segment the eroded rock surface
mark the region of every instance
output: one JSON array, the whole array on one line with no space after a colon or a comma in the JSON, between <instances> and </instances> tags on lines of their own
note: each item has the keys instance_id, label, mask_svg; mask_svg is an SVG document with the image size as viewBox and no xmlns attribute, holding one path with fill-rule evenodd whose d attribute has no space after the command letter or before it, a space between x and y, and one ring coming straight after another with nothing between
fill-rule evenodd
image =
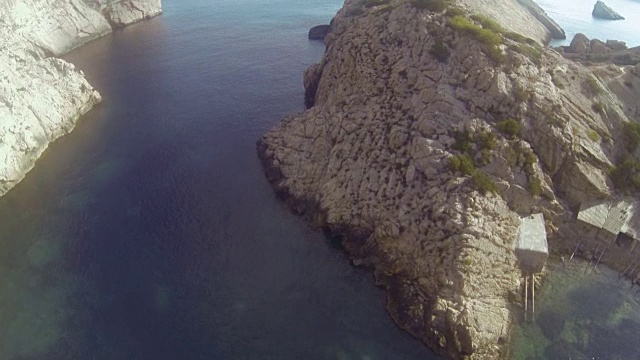
<instances>
[{"instance_id":1,"label":"eroded rock surface","mask_svg":"<svg viewBox=\"0 0 640 360\"><path fill-rule=\"evenodd\" d=\"M430 12L407 3L386 4L353 11L358 1L346 1L325 41L328 50L321 62L309 68L304 74L308 111L282 119L258 143L258 152L273 187L296 212L303 213L314 223L344 236L344 245L356 264L372 267L378 284L387 288L389 312L399 326L426 342L431 348L452 358L488 359L503 358L514 309L520 308L520 272L512 249L521 215L543 212L551 238L567 217L567 212L586 199L604 197L611 193L607 172L619 150L613 142L629 119L620 100L606 87L609 80L622 75L594 71L564 58L550 48L503 39L501 58L473 37L448 25L452 18L442 12ZM454 159L469 157L478 169L467 172L452 167ZM517 123L518 131L509 131L506 124Z\"/></svg>"},{"instance_id":2,"label":"eroded rock surface","mask_svg":"<svg viewBox=\"0 0 640 360\"><path fill-rule=\"evenodd\" d=\"M55 57L111 31L110 21L120 26L161 13L160 0L124 0L115 2L104 0L67 0L61 1L33 0L3 0L0 4L0 195L4 194L24 177L50 142L72 130L78 118L101 100L100 96L73 65Z\"/></svg>"}]
</instances>

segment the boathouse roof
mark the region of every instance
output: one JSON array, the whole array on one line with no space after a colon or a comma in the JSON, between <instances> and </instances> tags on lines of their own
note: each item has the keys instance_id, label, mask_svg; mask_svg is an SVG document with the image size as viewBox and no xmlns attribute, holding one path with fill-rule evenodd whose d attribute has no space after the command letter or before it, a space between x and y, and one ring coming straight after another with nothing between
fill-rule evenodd
<instances>
[{"instance_id":1,"label":"boathouse roof","mask_svg":"<svg viewBox=\"0 0 640 360\"><path fill-rule=\"evenodd\" d=\"M543 214L539 213L523 218L518 231L515 247L515 251L523 270L528 273L533 273L541 271L548 257L548 251L547 236Z\"/></svg>"},{"instance_id":2,"label":"boathouse roof","mask_svg":"<svg viewBox=\"0 0 640 360\"><path fill-rule=\"evenodd\" d=\"M640 203L631 199L622 199L620 200L599 200L582 203L580 209L578 216L578 220L602 229L617 237L620 232L639 240L638 232L640 228Z\"/></svg>"}]
</instances>

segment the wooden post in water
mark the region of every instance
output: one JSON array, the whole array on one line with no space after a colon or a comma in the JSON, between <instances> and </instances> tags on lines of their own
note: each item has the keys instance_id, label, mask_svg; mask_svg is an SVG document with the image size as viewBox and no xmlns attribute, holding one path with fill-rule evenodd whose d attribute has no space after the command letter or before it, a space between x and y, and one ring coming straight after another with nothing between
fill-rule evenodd
<instances>
[{"instance_id":1,"label":"wooden post in water","mask_svg":"<svg viewBox=\"0 0 640 360\"><path fill-rule=\"evenodd\" d=\"M532 302L531 300L532 306L532 317L535 322L535 276L533 273L531 276L531 284Z\"/></svg>"},{"instance_id":2,"label":"wooden post in water","mask_svg":"<svg viewBox=\"0 0 640 360\"><path fill-rule=\"evenodd\" d=\"M525 321L527 321L528 303L528 279L527 275L524 276L525 280Z\"/></svg>"},{"instance_id":3,"label":"wooden post in water","mask_svg":"<svg viewBox=\"0 0 640 360\"><path fill-rule=\"evenodd\" d=\"M575 254L579 248L580 244L582 243L583 239L580 239L576 245L576 246L570 258L570 260L572 260Z\"/></svg>"}]
</instances>

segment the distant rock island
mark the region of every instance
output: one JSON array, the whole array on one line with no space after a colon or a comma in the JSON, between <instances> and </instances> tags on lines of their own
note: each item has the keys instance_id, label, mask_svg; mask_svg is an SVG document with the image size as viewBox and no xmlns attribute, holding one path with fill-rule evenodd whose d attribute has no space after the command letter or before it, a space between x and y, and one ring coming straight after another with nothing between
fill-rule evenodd
<instances>
[{"instance_id":1,"label":"distant rock island","mask_svg":"<svg viewBox=\"0 0 640 360\"><path fill-rule=\"evenodd\" d=\"M112 31L112 27L120 27L161 13L161 0L63 0L59 1L37 0L21 0L17 1L0 1L0 197L17 184L34 165L36 160L52 141L72 130L78 118L101 100L100 96L85 79L83 74L70 64L56 57L72 49Z\"/></svg>"},{"instance_id":2,"label":"distant rock island","mask_svg":"<svg viewBox=\"0 0 640 360\"><path fill-rule=\"evenodd\" d=\"M617 12L608 6L602 1L598 0L596 3L592 12L592 16L596 18L604 19L609 20L624 20L625 18Z\"/></svg>"},{"instance_id":3,"label":"distant rock island","mask_svg":"<svg viewBox=\"0 0 640 360\"><path fill-rule=\"evenodd\" d=\"M355 264L371 268L378 284L387 290L387 309L397 324L436 351L453 359L507 359L511 326L524 307L523 276L514 252L516 236L525 216L542 213L551 252L558 254L603 254L601 243L580 241L595 238L592 233L583 231L576 214L587 204L607 215L610 200L640 192L639 128L640 67L572 60L545 46L552 33L521 1L347 0L334 19L324 58L303 73L308 110L284 118L257 142L257 150L274 190L296 212L304 215L311 223L339 236ZM615 54L629 50L623 43L595 41L580 37L565 51L586 56L595 53ZM607 254L597 260L622 270L632 258L628 247L606 244Z\"/></svg>"}]
</instances>

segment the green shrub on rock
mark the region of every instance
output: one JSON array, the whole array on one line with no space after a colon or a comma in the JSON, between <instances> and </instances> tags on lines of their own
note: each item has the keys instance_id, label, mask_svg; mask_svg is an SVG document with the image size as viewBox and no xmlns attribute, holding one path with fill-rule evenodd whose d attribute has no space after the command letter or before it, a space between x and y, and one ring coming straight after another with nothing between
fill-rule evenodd
<instances>
[{"instance_id":1,"label":"green shrub on rock","mask_svg":"<svg viewBox=\"0 0 640 360\"><path fill-rule=\"evenodd\" d=\"M437 40L432 47L430 51L430 54L436 58L439 62L443 62L443 63L447 61L450 55L450 52L446 45L440 40Z\"/></svg>"},{"instance_id":2,"label":"green shrub on rock","mask_svg":"<svg viewBox=\"0 0 640 360\"><path fill-rule=\"evenodd\" d=\"M493 27L489 28L485 28L472 22L472 21L463 16L454 16L448 21L448 25L453 29L468 35L480 42L486 54L491 58L498 63L502 63L504 60L504 55L499 47L502 45L503 41L502 37L499 31L494 30Z\"/></svg>"},{"instance_id":3,"label":"green shrub on rock","mask_svg":"<svg viewBox=\"0 0 640 360\"><path fill-rule=\"evenodd\" d=\"M610 176L615 185L618 189L625 190L636 191L640 190L640 162L630 155L627 155L612 168L610 172Z\"/></svg>"},{"instance_id":4,"label":"green shrub on rock","mask_svg":"<svg viewBox=\"0 0 640 360\"><path fill-rule=\"evenodd\" d=\"M464 154L460 155L455 155L449 158L449 167L452 172L460 172L467 176L472 175L475 171L475 165L473 159L469 155Z\"/></svg>"},{"instance_id":5,"label":"green shrub on rock","mask_svg":"<svg viewBox=\"0 0 640 360\"><path fill-rule=\"evenodd\" d=\"M479 192L483 194L490 193L497 193L498 189L496 184L490 176L481 170L478 170L473 173L472 177L472 181L475 189L479 191Z\"/></svg>"},{"instance_id":6,"label":"green shrub on rock","mask_svg":"<svg viewBox=\"0 0 640 360\"><path fill-rule=\"evenodd\" d=\"M543 193L542 192L542 182L537 176L533 175L532 175L529 181L529 192L530 192L532 196L538 196Z\"/></svg>"},{"instance_id":7,"label":"green shrub on rock","mask_svg":"<svg viewBox=\"0 0 640 360\"><path fill-rule=\"evenodd\" d=\"M436 12L441 12L447 9L452 3L448 0L413 0L412 3L416 8L421 9L425 9L429 11Z\"/></svg>"},{"instance_id":8,"label":"green shrub on rock","mask_svg":"<svg viewBox=\"0 0 640 360\"><path fill-rule=\"evenodd\" d=\"M624 128L623 126L625 140L625 144L627 151L631 153L635 152L640 144L640 123L625 123Z\"/></svg>"},{"instance_id":9,"label":"green shrub on rock","mask_svg":"<svg viewBox=\"0 0 640 360\"><path fill-rule=\"evenodd\" d=\"M381 5L389 3L390 0L365 0L363 5L367 8Z\"/></svg>"},{"instance_id":10,"label":"green shrub on rock","mask_svg":"<svg viewBox=\"0 0 640 360\"><path fill-rule=\"evenodd\" d=\"M496 124L496 128L501 132L506 135L513 137L514 137L520 134L520 126L515 120L511 119L507 119Z\"/></svg>"}]
</instances>

